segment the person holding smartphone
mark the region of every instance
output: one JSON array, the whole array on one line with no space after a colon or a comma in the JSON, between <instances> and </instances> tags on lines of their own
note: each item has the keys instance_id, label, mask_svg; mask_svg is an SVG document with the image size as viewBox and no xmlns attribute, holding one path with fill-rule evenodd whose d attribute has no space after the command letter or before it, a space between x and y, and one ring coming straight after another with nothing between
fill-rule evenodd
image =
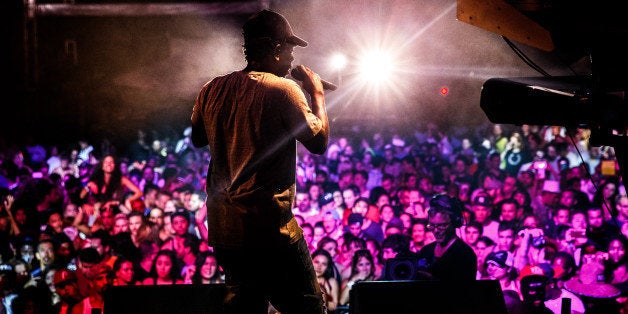
<instances>
[{"instance_id":1,"label":"person holding smartphone","mask_svg":"<svg viewBox=\"0 0 628 314\"><path fill-rule=\"evenodd\" d=\"M37 286L45 284L44 279L47 272L52 268L56 267L55 263L55 259L56 245L52 239L45 238L40 240L37 246L35 256L37 261L36 266L31 272L31 281L27 285L31 284Z\"/></svg>"}]
</instances>

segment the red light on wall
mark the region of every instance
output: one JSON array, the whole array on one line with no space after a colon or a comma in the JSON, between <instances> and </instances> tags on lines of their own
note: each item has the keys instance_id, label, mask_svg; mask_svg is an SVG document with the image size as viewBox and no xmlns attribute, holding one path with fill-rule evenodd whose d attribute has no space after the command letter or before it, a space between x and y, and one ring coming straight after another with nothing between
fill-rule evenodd
<instances>
[{"instance_id":1,"label":"red light on wall","mask_svg":"<svg viewBox=\"0 0 628 314\"><path fill-rule=\"evenodd\" d=\"M448 95L449 91L448 87L441 87L439 93L443 96L444 96Z\"/></svg>"}]
</instances>

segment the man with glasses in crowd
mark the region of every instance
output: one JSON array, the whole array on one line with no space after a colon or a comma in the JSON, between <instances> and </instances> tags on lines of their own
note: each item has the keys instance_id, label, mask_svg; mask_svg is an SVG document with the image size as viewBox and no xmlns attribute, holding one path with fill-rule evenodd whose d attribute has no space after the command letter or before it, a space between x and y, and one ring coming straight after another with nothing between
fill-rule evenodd
<instances>
[{"instance_id":1,"label":"man with glasses in crowd","mask_svg":"<svg viewBox=\"0 0 628 314\"><path fill-rule=\"evenodd\" d=\"M477 271L477 258L472 248L460 238L456 234L456 229L462 226L463 219L462 216L463 205L457 198L453 198L446 194L440 194L433 197L429 203L430 207L428 211L428 230L432 231L435 237L435 241L423 247L418 254L419 266L419 270L429 273L432 279L447 281L471 281L475 280Z\"/></svg>"}]
</instances>

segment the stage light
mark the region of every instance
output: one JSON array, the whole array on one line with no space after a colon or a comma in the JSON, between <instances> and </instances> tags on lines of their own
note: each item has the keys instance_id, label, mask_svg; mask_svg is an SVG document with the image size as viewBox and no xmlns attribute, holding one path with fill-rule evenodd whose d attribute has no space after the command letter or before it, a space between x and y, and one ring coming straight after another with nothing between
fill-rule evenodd
<instances>
[{"instance_id":1,"label":"stage light","mask_svg":"<svg viewBox=\"0 0 628 314\"><path fill-rule=\"evenodd\" d=\"M386 83L390 80L395 68L392 58L388 52L380 50L373 50L365 53L359 60L359 71L361 79L366 82L377 83L377 84Z\"/></svg>"},{"instance_id":2,"label":"stage light","mask_svg":"<svg viewBox=\"0 0 628 314\"><path fill-rule=\"evenodd\" d=\"M335 53L330 59L330 60L329 64L331 69L335 71L340 71L344 69L347 64L347 59L345 55L341 53Z\"/></svg>"},{"instance_id":3,"label":"stage light","mask_svg":"<svg viewBox=\"0 0 628 314\"><path fill-rule=\"evenodd\" d=\"M439 93L441 94L439 95L445 96L449 94L449 88L445 86L444 86L442 88L441 86Z\"/></svg>"}]
</instances>

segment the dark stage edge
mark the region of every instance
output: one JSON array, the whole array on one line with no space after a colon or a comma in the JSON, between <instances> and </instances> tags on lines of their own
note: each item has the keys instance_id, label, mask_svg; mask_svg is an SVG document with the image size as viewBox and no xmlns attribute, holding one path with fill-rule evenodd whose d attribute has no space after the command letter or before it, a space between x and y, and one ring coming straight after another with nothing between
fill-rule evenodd
<instances>
[{"instance_id":1,"label":"dark stage edge","mask_svg":"<svg viewBox=\"0 0 628 314\"><path fill-rule=\"evenodd\" d=\"M464 313L486 313L507 314L504 297L498 281L482 280L470 282L453 282L423 281L415 280L413 281L385 281L359 282L353 285L349 310L350 314L413 313L431 314ZM208 285L137 286L121 286L111 287L105 295L105 314L162 314L180 313L193 314L199 313L210 314L224 314L222 304L226 290L224 284Z\"/></svg>"}]
</instances>

